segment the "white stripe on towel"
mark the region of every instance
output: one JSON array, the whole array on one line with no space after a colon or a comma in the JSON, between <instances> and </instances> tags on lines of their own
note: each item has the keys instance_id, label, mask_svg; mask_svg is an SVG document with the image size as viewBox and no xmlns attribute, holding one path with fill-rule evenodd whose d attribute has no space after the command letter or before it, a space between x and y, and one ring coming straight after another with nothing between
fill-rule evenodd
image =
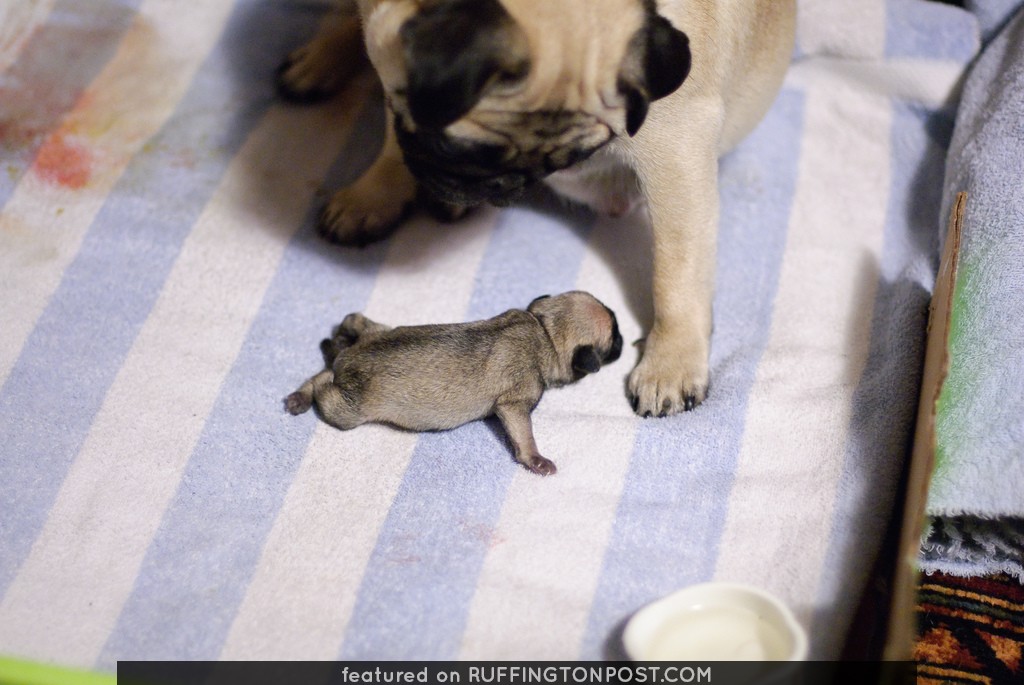
<instances>
[{"instance_id":1,"label":"white stripe on towel","mask_svg":"<svg viewBox=\"0 0 1024 685\"><path fill-rule=\"evenodd\" d=\"M9 3L0 16L0 72L4 71L14 63L27 42L35 35L36 30L46 19L52 10L56 0L38 0L30 3Z\"/></svg>"},{"instance_id":2,"label":"white stripe on towel","mask_svg":"<svg viewBox=\"0 0 1024 685\"><path fill-rule=\"evenodd\" d=\"M115 54L49 140L83 144L94 158L88 181L83 188L70 189L41 180L35 172L26 174L0 213L0 250L12 255L21 252L22 256L6 259L5 272L0 275L0 301L4 302L4 335L0 337L0 386L6 380L24 345L61 279L66 266L73 260L86 233L110 191L136 152L157 132L172 113L196 71L219 36L231 8L230 3L190 3L183 5L175 0L151 0L142 6ZM161 40L154 40L152 26L161 26ZM162 74L158 81L152 74Z\"/></svg>"},{"instance_id":3,"label":"white stripe on towel","mask_svg":"<svg viewBox=\"0 0 1024 685\"><path fill-rule=\"evenodd\" d=\"M135 577L224 379L256 313L287 242L280 233L301 225L315 190L294 168L304 168L317 177L325 173L349 133L359 109L345 97L330 106L311 109L280 107L270 109L239 152L185 242L158 299L116 377L78 455L62 485L42 531L0 607L0 645L21 656L47 658L58 643L64 664L92 667L133 588ZM280 130L303 133L282 141Z\"/></svg>"},{"instance_id":4,"label":"white stripe on towel","mask_svg":"<svg viewBox=\"0 0 1024 685\"><path fill-rule=\"evenodd\" d=\"M519 468L508 491L470 607L459 659L575 659L577 654L564 651L582 642L610 531L633 448L637 420L624 394L624 378L637 356L630 343L642 336L641 327L631 312L615 275L608 266L609 254L619 268L641 274L649 272L648 241L631 239L632 249L623 247L623 235L645 230L636 216L624 221L598 220L592 231L576 286L595 295L617 314L625 345L620 361L577 384L548 392L534 414L533 425L541 453L554 460L559 470L555 477L542 479ZM559 511L561 524L553 529L551 511Z\"/></svg>"},{"instance_id":5,"label":"white stripe on towel","mask_svg":"<svg viewBox=\"0 0 1024 685\"><path fill-rule=\"evenodd\" d=\"M960 82L964 69L958 62L907 58L873 61L858 61L818 56L792 64L786 76L786 87L809 90L826 88L832 90L849 89L919 103L926 106L936 108L952 103L959 97Z\"/></svg>"},{"instance_id":6,"label":"white stripe on towel","mask_svg":"<svg viewBox=\"0 0 1024 685\"><path fill-rule=\"evenodd\" d=\"M798 3L797 27L797 41L799 54L825 53L853 59L881 59L885 52L887 9L885 0L806 0Z\"/></svg>"},{"instance_id":7,"label":"white stripe on towel","mask_svg":"<svg viewBox=\"0 0 1024 685\"><path fill-rule=\"evenodd\" d=\"M346 433L319 422L266 543L258 565L221 652L220 659L332 659L337 658L363 573L419 436L379 425L367 425ZM476 273L498 214L493 208L481 209L457 225L443 226L422 219L405 225L393 238L364 314L389 326L460 321L468 308ZM302 586L302 593L281 593L281 587ZM325 335L337 321L323 321ZM312 414L294 420L315 420ZM338 311L339 321L347 313Z\"/></svg>"},{"instance_id":8,"label":"white stripe on towel","mask_svg":"<svg viewBox=\"0 0 1024 685\"><path fill-rule=\"evenodd\" d=\"M824 88L807 93L805 134L801 149L800 173L769 339L749 401L745 431L715 574L717 580L742 581L764 586L792 604L804 623L809 623L812 607L806 604L816 588L832 525L834 496L846 449L852 401L867 355L890 183L890 109L886 99L845 90L834 92ZM798 431L783 428L796 420L805 428ZM862 169L867 173L852 175L848 169Z\"/></svg>"}]
</instances>

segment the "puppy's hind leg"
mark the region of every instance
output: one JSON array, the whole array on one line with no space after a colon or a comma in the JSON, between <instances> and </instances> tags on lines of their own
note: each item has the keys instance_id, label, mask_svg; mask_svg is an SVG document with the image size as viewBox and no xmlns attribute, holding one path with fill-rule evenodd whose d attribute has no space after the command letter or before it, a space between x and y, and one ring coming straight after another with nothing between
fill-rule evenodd
<instances>
[{"instance_id":1,"label":"puppy's hind leg","mask_svg":"<svg viewBox=\"0 0 1024 685\"><path fill-rule=\"evenodd\" d=\"M326 384L333 384L334 374L332 370L328 369L314 376L308 380L297 390L284 398L284 405L286 410L293 415L298 415L304 413L309 410L312 405L313 399L318 387Z\"/></svg>"},{"instance_id":2,"label":"puppy's hind leg","mask_svg":"<svg viewBox=\"0 0 1024 685\"><path fill-rule=\"evenodd\" d=\"M545 476L555 474L557 469L553 462L540 455L533 436L531 417L531 407L524 403L499 404L495 409L495 413L503 425L512 443L516 460L533 473Z\"/></svg>"},{"instance_id":3,"label":"puppy's hind leg","mask_svg":"<svg viewBox=\"0 0 1024 685\"><path fill-rule=\"evenodd\" d=\"M308 411L315 401L317 412L324 421L342 430L347 430L362 424L364 420L349 398L335 383L335 373L329 369L319 373L308 380L297 390L284 399L285 408L290 414L297 415Z\"/></svg>"},{"instance_id":4,"label":"puppy's hind leg","mask_svg":"<svg viewBox=\"0 0 1024 685\"><path fill-rule=\"evenodd\" d=\"M353 344L361 339L369 337L388 331L391 327L381 323L372 320L358 312L348 314L345 318L334 330L333 335L336 338L343 337L349 341L349 344Z\"/></svg>"},{"instance_id":5,"label":"puppy's hind leg","mask_svg":"<svg viewBox=\"0 0 1024 685\"><path fill-rule=\"evenodd\" d=\"M351 313L339 324L332 329L332 337L321 341L320 346L326 368L331 368L339 354L360 340L371 337L391 329L391 327L374 321L358 313Z\"/></svg>"},{"instance_id":6,"label":"puppy's hind leg","mask_svg":"<svg viewBox=\"0 0 1024 685\"><path fill-rule=\"evenodd\" d=\"M277 70L276 83L280 96L287 100L306 103L323 100L334 94L358 71L368 63L363 45L360 23L354 7L347 7L337 11L328 13L321 22L316 34L308 43L290 53Z\"/></svg>"},{"instance_id":7,"label":"puppy's hind leg","mask_svg":"<svg viewBox=\"0 0 1024 685\"><path fill-rule=\"evenodd\" d=\"M336 376L332 374L328 382L314 382L313 393L317 412L322 419L329 424L342 430L349 430L367 421L360 410L360 396L359 387L362 381L357 374L343 372ZM319 374L315 379L325 374Z\"/></svg>"}]
</instances>

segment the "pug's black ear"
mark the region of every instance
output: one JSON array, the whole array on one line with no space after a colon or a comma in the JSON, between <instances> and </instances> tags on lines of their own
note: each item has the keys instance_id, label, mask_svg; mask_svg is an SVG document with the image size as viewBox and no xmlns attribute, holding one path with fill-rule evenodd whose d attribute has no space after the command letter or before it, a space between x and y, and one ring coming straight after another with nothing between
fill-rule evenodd
<instances>
[{"instance_id":1,"label":"pug's black ear","mask_svg":"<svg viewBox=\"0 0 1024 685\"><path fill-rule=\"evenodd\" d=\"M648 91L652 100L657 100L670 94L680 87L689 73L691 66L691 57L688 38L685 33L677 29L666 19L659 15L653 15L647 30L647 50L645 70Z\"/></svg>"},{"instance_id":2,"label":"pug's black ear","mask_svg":"<svg viewBox=\"0 0 1024 685\"><path fill-rule=\"evenodd\" d=\"M601 360L594 347L590 345L585 345L576 348L573 357L572 364L572 368L581 374L597 372L601 367Z\"/></svg>"},{"instance_id":3,"label":"pug's black ear","mask_svg":"<svg viewBox=\"0 0 1024 685\"><path fill-rule=\"evenodd\" d=\"M687 36L676 28L665 18L651 11L645 26L633 36L627 53L628 57L619 75L618 87L625 100L626 108L626 131L631 136L635 135L645 120L650 102L669 95L680 87L689 73L691 66L691 55Z\"/></svg>"},{"instance_id":4,"label":"pug's black ear","mask_svg":"<svg viewBox=\"0 0 1024 685\"><path fill-rule=\"evenodd\" d=\"M403 48L408 77L406 97L412 119L418 126L430 129L442 129L470 110L482 96L488 85L500 81L511 81L525 76L529 65L523 33L498 0L440 0L432 3L424 3L423 9L404 23L399 33Z\"/></svg>"},{"instance_id":5,"label":"pug's black ear","mask_svg":"<svg viewBox=\"0 0 1024 685\"><path fill-rule=\"evenodd\" d=\"M644 122L648 113L650 98L644 91L638 88L626 85L620 82L619 88L625 98L626 110L626 128L627 134L631 137L636 134Z\"/></svg>"}]
</instances>

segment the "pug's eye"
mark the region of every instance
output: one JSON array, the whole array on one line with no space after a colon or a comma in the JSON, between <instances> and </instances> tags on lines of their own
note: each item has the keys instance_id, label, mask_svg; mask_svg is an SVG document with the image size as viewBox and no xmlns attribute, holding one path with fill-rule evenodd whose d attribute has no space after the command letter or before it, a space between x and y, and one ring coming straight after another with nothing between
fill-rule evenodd
<instances>
[{"instance_id":1,"label":"pug's eye","mask_svg":"<svg viewBox=\"0 0 1024 685\"><path fill-rule=\"evenodd\" d=\"M517 84L528 76L530 66L528 61L521 61L510 68L502 69L496 75L496 84L502 86L508 86Z\"/></svg>"},{"instance_id":2,"label":"pug's eye","mask_svg":"<svg viewBox=\"0 0 1024 685\"><path fill-rule=\"evenodd\" d=\"M496 83L497 86L509 86L517 84L520 80L520 77L515 74L509 73L502 73L497 76Z\"/></svg>"}]
</instances>

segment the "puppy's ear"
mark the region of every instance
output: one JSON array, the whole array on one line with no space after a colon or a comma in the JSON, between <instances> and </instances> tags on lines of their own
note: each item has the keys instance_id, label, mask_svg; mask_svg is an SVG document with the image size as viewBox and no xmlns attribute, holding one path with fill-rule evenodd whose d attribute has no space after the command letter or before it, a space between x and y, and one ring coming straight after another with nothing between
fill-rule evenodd
<instances>
[{"instance_id":1,"label":"puppy's ear","mask_svg":"<svg viewBox=\"0 0 1024 685\"><path fill-rule=\"evenodd\" d=\"M583 345L575 349L572 361L572 368L577 372L581 374L594 373L600 370L601 366L601 360L594 347L590 345Z\"/></svg>"},{"instance_id":2,"label":"puppy's ear","mask_svg":"<svg viewBox=\"0 0 1024 685\"><path fill-rule=\"evenodd\" d=\"M687 36L676 28L665 18L651 11L645 25L631 39L626 58L618 79L618 87L626 102L626 131L631 136L635 135L645 120L650 102L671 94L681 85L689 73L691 65L691 55Z\"/></svg>"},{"instance_id":3,"label":"puppy's ear","mask_svg":"<svg viewBox=\"0 0 1024 685\"><path fill-rule=\"evenodd\" d=\"M525 76L529 67L525 36L498 0L439 0L423 4L423 9L404 23L399 32L405 59L408 77L406 97L412 119L418 126L430 129L442 129L470 110L479 100L489 85L499 82L510 82Z\"/></svg>"}]
</instances>

